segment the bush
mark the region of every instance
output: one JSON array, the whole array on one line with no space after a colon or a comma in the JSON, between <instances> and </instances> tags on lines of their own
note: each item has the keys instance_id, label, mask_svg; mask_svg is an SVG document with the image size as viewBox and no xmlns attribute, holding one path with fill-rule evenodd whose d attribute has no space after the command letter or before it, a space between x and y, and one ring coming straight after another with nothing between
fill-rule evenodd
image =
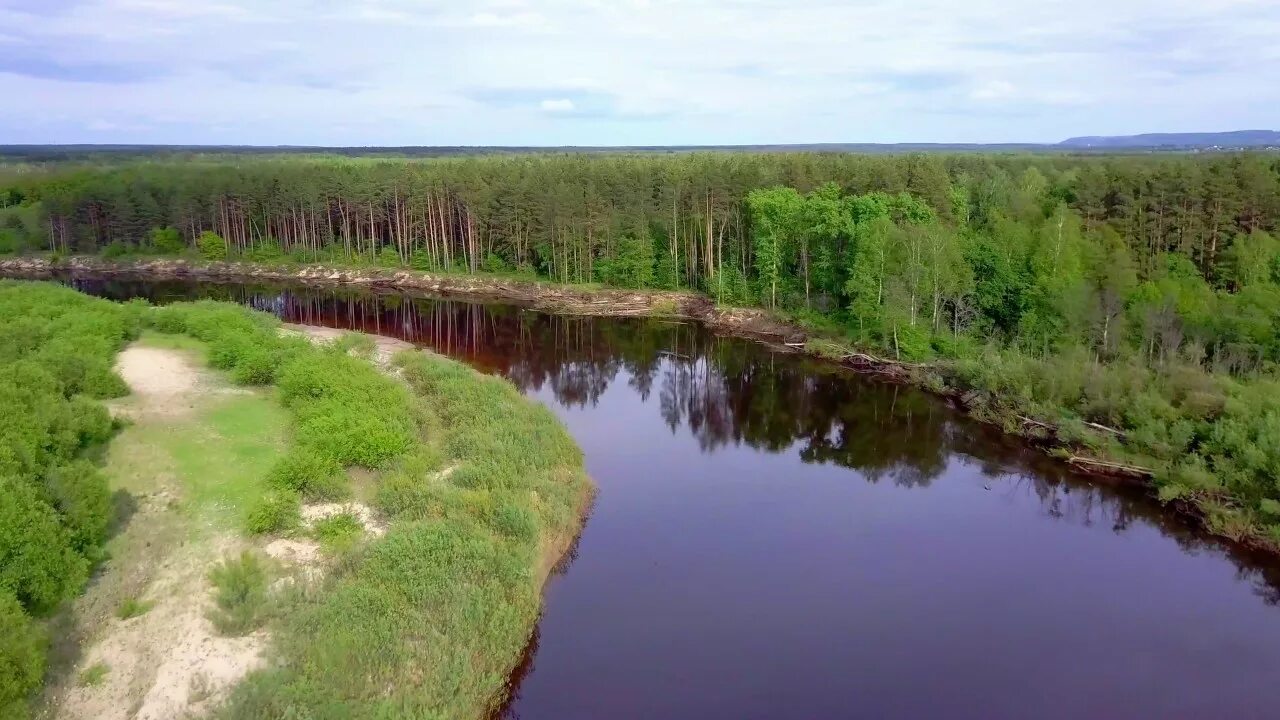
<instances>
[{"instance_id":1,"label":"bush","mask_svg":"<svg viewBox=\"0 0 1280 720\"><path fill-rule=\"evenodd\" d=\"M326 548L331 552L341 552L349 549L357 543L364 533L364 527L358 518L350 513L341 513L315 521L313 532L315 538Z\"/></svg>"},{"instance_id":2,"label":"bush","mask_svg":"<svg viewBox=\"0 0 1280 720\"><path fill-rule=\"evenodd\" d=\"M101 254L104 258L111 259L117 259L128 255L133 249L122 241L116 240L103 247Z\"/></svg>"},{"instance_id":3,"label":"bush","mask_svg":"<svg viewBox=\"0 0 1280 720\"><path fill-rule=\"evenodd\" d=\"M78 680L81 687L95 687L102 684L109 672L110 668L106 663L99 662L91 666L81 673Z\"/></svg>"},{"instance_id":4,"label":"bush","mask_svg":"<svg viewBox=\"0 0 1280 720\"><path fill-rule=\"evenodd\" d=\"M372 336L358 332L346 332L330 345L335 352L349 354L366 359L371 358L376 349L376 341Z\"/></svg>"},{"instance_id":5,"label":"bush","mask_svg":"<svg viewBox=\"0 0 1280 720\"><path fill-rule=\"evenodd\" d=\"M277 240L273 238L266 238L263 244L252 247L244 254L245 259L251 262L262 263L266 264L273 263L278 263L284 260L285 256Z\"/></svg>"},{"instance_id":6,"label":"bush","mask_svg":"<svg viewBox=\"0 0 1280 720\"><path fill-rule=\"evenodd\" d=\"M312 404L296 429L297 441L310 451L324 455L343 465L355 465L371 468L385 467L409 448L412 441L411 433L407 423L397 422L398 418L375 415L378 410L364 406L352 407L334 399Z\"/></svg>"},{"instance_id":7,"label":"bush","mask_svg":"<svg viewBox=\"0 0 1280 720\"><path fill-rule=\"evenodd\" d=\"M0 589L0 718L21 717L25 715L26 700L40 684L44 674L46 657L47 639L41 627L26 614L17 599L10 593Z\"/></svg>"},{"instance_id":8,"label":"bush","mask_svg":"<svg viewBox=\"0 0 1280 720\"><path fill-rule=\"evenodd\" d=\"M10 255L16 253L21 246L20 237L17 231L12 229L5 228L0 230L0 255Z\"/></svg>"},{"instance_id":9,"label":"bush","mask_svg":"<svg viewBox=\"0 0 1280 720\"><path fill-rule=\"evenodd\" d=\"M70 535L53 508L27 482L10 478L0 478L0 557L5 561L0 566L0 591L11 593L29 610L36 613L47 612L78 592L87 578L87 561L74 551Z\"/></svg>"},{"instance_id":10,"label":"bush","mask_svg":"<svg viewBox=\"0 0 1280 720\"><path fill-rule=\"evenodd\" d=\"M209 577L216 590L215 607L210 614L210 619L220 634L232 636L243 636L260 627L266 619L265 610L269 600L267 591L269 579L265 565L256 554L246 550L238 558L226 559L212 570Z\"/></svg>"},{"instance_id":11,"label":"bush","mask_svg":"<svg viewBox=\"0 0 1280 720\"><path fill-rule=\"evenodd\" d=\"M260 348L242 348L235 360L232 372L232 378L235 383L242 385L268 385L274 381L276 370L276 358L267 350Z\"/></svg>"},{"instance_id":12,"label":"bush","mask_svg":"<svg viewBox=\"0 0 1280 720\"><path fill-rule=\"evenodd\" d=\"M335 352L300 354L280 370L277 381L283 401L293 410L299 421L296 434L299 443L312 452L324 455L343 465L359 465L373 468L384 467L407 450L413 442L415 427L408 396L404 388L365 361Z\"/></svg>"},{"instance_id":13,"label":"bush","mask_svg":"<svg viewBox=\"0 0 1280 720\"><path fill-rule=\"evenodd\" d=\"M153 608L153 603L141 601L136 598L131 597L125 599L117 609L116 614L117 618L124 620L128 620L145 614Z\"/></svg>"},{"instance_id":14,"label":"bush","mask_svg":"<svg viewBox=\"0 0 1280 720\"><path fill-rule=\"evenodd\" d=\"M208 231L203 231L197 239L196 244L197 249L204 260L214 261L221 261L227 259L227 247L223 238L214 232Z\"/></svg>"},{"instance_id":15,"label":"bush","mask_svg":"<svg viewBox=\"0 0 1280 720\"><path fill-rule=\"evenodd\" d=\"M513 498L506 498L497 504L492 520L492 524L501 534L523 543L531 543L537 540L538 528L537 520L531 509L525 504Z\"/></svg>"},{"instance_id":16,"label":"bush","mask_svg":"<svg viewBox=\"0 0 1280 720\"><path fill-rule=\"evenodd\" d=\"M286 491L296 493L309 500L338 500L349 496L346 478L340 465L329 456L301 451L296 451L277 462L268 474L267 481L275 488Z\"/></svg>"},{"instance_id":17,"label":"bush","mask_svg":"<svg viewBox=\"0 0 1280 720\"><path fill-rule=\"evenodd\" d=\"M297 493L286 490L276 490L266 494L249 510L246 520L246 529L252 534L265 534L282 533L296 529L301 524L300 501Z\"/></svg>"},{"instance_id":18,"label":"bush","mask_svg":"<svg viewBox=\"0 0 1280 720\"><path fill-rule=\"evenodd\" d=\"M155 252L163 254L178 254L186 250L186 244L178 230L171 227L153 228L149 234L149 242Z\"/></svg>"},{"instance_id":19,"label":"bush","mask_svg":"<svg viewBox=\"0 0 1280 720\"><path fill-rule=\"evenodd\" d=\"M106 540L106 531L111 512L111 496L106 477L88 461L78 460L68 465L58 467L49 472L44 483L51 502L60 515L69 532L72 547L83 556L93 559L98 555L100 545Z\"/></svg>"}]
</instances>

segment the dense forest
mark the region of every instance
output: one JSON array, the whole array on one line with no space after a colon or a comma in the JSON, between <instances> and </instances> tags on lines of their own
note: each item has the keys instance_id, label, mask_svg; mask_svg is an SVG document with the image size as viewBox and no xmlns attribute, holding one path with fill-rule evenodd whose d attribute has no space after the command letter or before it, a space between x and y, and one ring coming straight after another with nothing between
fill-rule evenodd
<instances>
[{"instance_id":1,"label":"dense forest","mask_svg":"<svg viewBox=\"0 0 1280 720\"><path fill-rule=\"evenodd\" d=\"M949 360L941 381L964 395L970 405L998 416L1030 418L1095 451L1153 471L1165 499L1192 499L1220 532L1240 536L1280 520L1280 394L1274 374L1280 355L1280 156L1268 153L1105 156L990 154L691 153L498 156L409 160L308 157L218 158L79 166L19 166L0 171L0 252L188 254L211 259L360 264L449 272L498 272L565 282L703 291L725 305L763 305L899 361Z\"/></svg>"}]
</instances>

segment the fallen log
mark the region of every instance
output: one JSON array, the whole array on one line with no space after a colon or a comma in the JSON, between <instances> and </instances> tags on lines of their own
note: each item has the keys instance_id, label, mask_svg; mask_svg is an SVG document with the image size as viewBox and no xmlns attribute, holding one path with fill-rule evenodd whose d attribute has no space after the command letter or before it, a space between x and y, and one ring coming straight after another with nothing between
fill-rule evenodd
<instances>
[{"instance_id":1,"label":"fallen log","mask_svg":"<svg viewBox=\"0 0 1280 720\"><path fill-rule=\"evenodd\" d=\"M1154 470L1144 467L1100 460L1081 456L1073 456L1067 459L1067 463L1087 468L1094 468L1108 472L1126 474L1138 477L1150 477L1154 475Z\"/></svg>"}]
</instances>

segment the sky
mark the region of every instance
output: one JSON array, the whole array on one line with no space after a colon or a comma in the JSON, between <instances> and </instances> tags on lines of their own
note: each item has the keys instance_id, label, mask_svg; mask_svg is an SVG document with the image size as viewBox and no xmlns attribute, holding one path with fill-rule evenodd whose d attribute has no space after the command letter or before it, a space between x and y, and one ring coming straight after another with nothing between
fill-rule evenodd
<instances>
[{"instance_id":1,"label":"sky","mask_svg":"<svg viewBox=\"0 0 1280 720\"><path fill-rule=\"evenodd\" d=\"M859 142L1055 142L1074 135L1280 128L1280 0L400 0L0 0L0 143L89 143L360 145L628 145Z\"/></svg>"}]
</instances>

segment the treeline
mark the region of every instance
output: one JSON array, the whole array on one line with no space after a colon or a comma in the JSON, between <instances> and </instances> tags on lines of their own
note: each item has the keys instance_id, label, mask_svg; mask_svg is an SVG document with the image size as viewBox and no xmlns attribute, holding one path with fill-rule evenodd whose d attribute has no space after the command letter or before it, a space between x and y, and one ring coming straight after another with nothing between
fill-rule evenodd
<instances>
[{"instance_id":1,"label":"treeline","mask_svg":"<svg viewBox=\"0 0 1280 720\"><path fill-rule=\"evenodd\" d=\"M11 244L69 252L93 252L113 243L138 248L153 228L174 227L190 245L206 230L219 235L230 251L272 250L304 256L334 252L377 259L385 254L427 268L478 268L484 264L524 267L560 281L609 280L629 284L710 289L725 271L751 276L756 261L746 197L752 190L783 185L807 193L834 182L844 195L909 193L926 203L943 223L985 229L1002 219L1024 222L1065 203L1091 231L1106 226L1125 240L1140 268L1153 269L1158 254L1175 251L1188 256L1213 283L1221 280L1222 255L1237 235L1274 228L1280 209L1277 157L1269 155L1236 155L1108 157L964 155L710 154L509 156L417 161L314 158L202 160L17 174L0 186L0 206L42 205L39 220L5 218ZM613 261L628 255L633 262L617 269Z\"/></svg>"},{"instance_id":2,"label":"treeline","mask_svg":"<svg viewBox=\"0 0 1280 720\"><path fill-rule=\"evenodd\" d=\"M60 287L0 281L0 412L5 419L0 425L0 717L24 717L26 700L43 679L47 642L39 620L54 611L63 601L78 594L102 555L113 505L105 477L86 456L89 450L107 441L114 425L99 399L123 395L127 389L110 367L116 351L138 331L137 317L124 306L90 298Z\"/></svg>"}]
</instances>

